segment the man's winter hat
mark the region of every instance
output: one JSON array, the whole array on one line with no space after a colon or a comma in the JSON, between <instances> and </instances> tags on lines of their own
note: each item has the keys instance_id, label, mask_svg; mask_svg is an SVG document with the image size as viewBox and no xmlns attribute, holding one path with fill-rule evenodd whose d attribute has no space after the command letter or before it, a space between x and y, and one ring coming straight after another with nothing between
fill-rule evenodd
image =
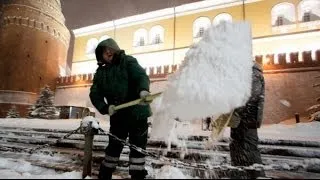
<instances>
[{"instance_id":1,"label":"man's winter hat","mask_svg":"<svg viewBox=\"0 0 320 180\"><path fill-rule=\"evenodd\" d=\"M118 45L115 40L111 39L113 38L109 38L105 40L100 42L98 45L99 46L107 47L111 48L116 51L119 51L120 49Z\"/></svg>"},{"instance_id":2,"label":"man's winter hat","mask_svg":"<svg viewBox=\"0 0 320 180\"><path fill-rule=\"evenodd\" d=\"M111 48L117 52L119 52L121 50L116 42L116 41L111 38L109 38L100 42L95 50L95 52L96 58L98 62L103 62L103 58L102 56L103 50L106 46L107 47Z\"/></svg>"}]
</instances>

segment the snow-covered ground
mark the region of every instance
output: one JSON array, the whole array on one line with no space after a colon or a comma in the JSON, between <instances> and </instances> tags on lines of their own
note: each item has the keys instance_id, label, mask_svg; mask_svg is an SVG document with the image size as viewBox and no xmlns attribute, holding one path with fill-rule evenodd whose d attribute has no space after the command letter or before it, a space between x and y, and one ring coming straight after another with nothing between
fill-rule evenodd
<instances>
[{"instance_id":1,"label":"snow-covered ground","mask_svg":"<svg viewBox=\"0 0 320 180\"><path fill-rule=\"evenodd\" d=\"M62 173L54 170L41 167L33 165L29 162L25 161L26 155L22 154L20 158L13 158L9 156L8 158L5 153L0 155L0 178L3 179L82 179L82 172L75 171ZM193 177L184 174L180 169L170 166L165 166L160 169L152 169L149 165L145 168L148 170L149 176L158 179L187 179ZM65 157L62 157L58 155L51 156L47 155L39 154L33 154L31 158L34 161L44 161L44 160L52 162L57 161L66 161ZM85 179L92 179L89 176ZM117 179L117 176L113 177Z\"/></svg>"},{"instance_id":2,"label":"snow-covered ground","mask_svg":"<svg viewBox=\"0 0 320 180\"><path fill-rule=\"evenodd\" d=\"M303 123L296 124L290 125L281 124L267 125L263 126L258 130L260 139L270 139L295 140L316 141L320 142L320 122L314 121L315 122ZM0 118L0 127L6 127L29 128L57 129L69 130L73 130L79 127L82 119L63 119L53 120L35 119L13 118ZM211 132L209 131L201 131L201 123L178 123L177 128L177 133L186 136L190 135L195 136L199 135L202 136L209 136ZM99 120L99 126L105 130L109 130L109 122L105 120ZM224 137L229 137L230 129L226 128L224 133Z\"/></svg>"},{"instance_id":3,"label":"snow-covered ground","mask_svg":"<svg viewBox=\"0 0 320 180\"><path fill-rule=\"evenodd\" d=\"M25 161L27 154L20 154L20 158L15 155L15 157L9 156L11 154L1 153L0 158L0 178L3 179L82 179L82 172L71 172L63 173L57 172L53 170L33 165L29 162ZM61 162L65 162L66 158L58 155L52 156L40 154L33 154L27 158L34 161L40 161Z\"/></svg>"},{"instance_id":4,"label":"snow-covered ground","mask_svg":"<svg viewBox=\"0 0 320 180\"><path fill-rule=\"evenodd\" d=\"M77 179L81 178L81 172L60 173L53 170L34 166L22 158L20 159L14 158L1 154L0 157L0 172L1 178L8 179L8 178L29 179L33 178L38 179ZM312 122L308 123L303 123L291 125L278 124L262 126L259 130L260 139L285 140L292 140L315 141L320 142L320 122ZM5 118L0 120L0 128L3 127L31 128L56 129L72 130L77 128L80 124L81 120L77 119L64 120L66 119L56 120L30 119L9 119ZM178 169L170 166L165 166L161 169L155 170L149 168L149 174L156 178L171 178L184 179L190 177ZM210 135L210 131L201 131L201 124L178 124L178 133L186 135ZM311 159L313 160L308 160L303 164L298 165L308 169L313 168L319 169L320 165L320 159ZM53 157L45 155L34 155L31 160L44 160L52 162L53 161L66 160L58 156ZM100 121L100 125L102 128L107 130L109 126L107 121ZM282 164L282 170L287 166L291 168L297 166L295 165ZM229 137L229 129L227 128L224 133L224 137Z\"/></svg>"},{"instance_id":5,"label":"snow-covered ground","mask_svg":"<svg viewBox=\"0 0 320 180\"><path fill-rule=\"evenodd\" d=\"M313 122L305 123L301 123L289 125L280 124L268 125L264 126L258 130L260 139L281 139L296 140L315 141L320 142L320 122L314 121Z\"/></svg>"},{"instance_id":6,"label":"snow-covered ground","mask_svg":"<svg viewBox=\"0 0 320 180\"><path fill-rule=\"evenodd\" d=\"M81 123L82 119L57 119L53 120L35 119L15 118L3 118L5 119L0 119L0 127L7 127L28 128L39 128L50 129L69 130L73 130L79 127ZM109 129L109 121L103 120L99 120L99 126L106 130Z\"/></svg>"}]
</instances>

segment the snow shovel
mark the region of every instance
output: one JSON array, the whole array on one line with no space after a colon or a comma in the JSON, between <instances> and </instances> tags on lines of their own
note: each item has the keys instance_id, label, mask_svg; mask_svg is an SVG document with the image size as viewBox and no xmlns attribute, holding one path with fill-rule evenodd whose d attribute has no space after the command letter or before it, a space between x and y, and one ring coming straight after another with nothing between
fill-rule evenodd
<instances>
[{"instance_id":1,"label":"snow shovel","mask_svg":"<svg viewBox=\"0 0 320 180\"><path fill-rule=\"evenodd\" d=\"M219 118L214 121L214 123L213 121L211 125L212 127L212 135L211 133L212 139L218 138L220 135L222 131L223 133L224 128L227 127L233 115L234 111L234 110L229 114L224 114L220 116L219 117Z\"/></svg>"},{"instance_id":2,"label":"snow shovel","mask_svg":"<svg viewBox=\"0 0 320 180\"><path fill-rule=\"evenodd\" d=\"M141 99L138 99L122 104L114 107L114 110L117 111L121 109L126 108L131 106L136 105L144 101L142 100L144 99L139 98ZM147 102L148 101L151 101L162 94L162 92L158 92L160 93L152 94L150 95L145 98Z\"/></svg>"}]
</instances>

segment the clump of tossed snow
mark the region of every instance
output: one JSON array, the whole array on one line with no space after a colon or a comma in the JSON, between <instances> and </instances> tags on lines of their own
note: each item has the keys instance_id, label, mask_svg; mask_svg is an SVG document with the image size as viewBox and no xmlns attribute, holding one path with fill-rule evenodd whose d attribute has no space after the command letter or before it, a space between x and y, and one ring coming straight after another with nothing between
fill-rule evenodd
<instances>
[{"instance_id":1,"label":"clump of tossed snow","mask_svg":"<svg viewBox=\"0 0 320 180\"><path fill-rule=\"evenodd\" d=\"M30 163L22 160L18 160L9 158L1 158L0 156L0 170L1 178L4 179L80 179L82 178L82 174L81 172L77 172L57 173L56 171L36 166L34 166Z\"/></svg>"},{"instance_id":2,"label":"clump of tossed snow","mask_svg":"<svg viewBox=\"0 0 320 180\"><path fill-rule=\"evenodd\" d=\"M178 71L169 77L167 86L161 97L157 99L153 106L154 115L153 120L153 127L151 135L154 138L167 139L170 135L170 130L174 125L174 119L178 117L181 121L188 121L212 116L215 118L224 113L229 113L235 108L242 106L246 103L250 96L251 90L252 71L253 61L252 57L251 30L250 24L245 22L229 23L226 22L208 29L201 40L190 48L186 55L185 62Z\"/></svg>"},{"instance_id":3,"label":"clump of tossed snow","mask_svg":"<svg viewBox=\"0 0 320 180\"><path fill-rule=\"evenodd\" d=\"M291 107L291 103L288 101L283 99L279 101L281 102L280 103L285 106L287 107Z\"/></svg>"},{"instance_id":4,"label":"clump of tossed snow","mask_svg":"<svg viewBox=\"0 0 320 180\"><path fill-rule=\"evenodd\" d=\"M81 125L81 127L84 128L88 127L91 121L92 125L92 128L97 129L101 128L100 127L98 119L94 118L96 117L91 116L87 116L82 120Z\"/></svg>"},{"instance_id":5,"label":"clump of tossed snow","mask_svg":"<svg viewBox=\"0 0 320 180\"><path fill-rule=\"evenodd\" d=\"M39 153L34 153L30 156L30 154L26 153L21 153L21 155L25 155L29 156L30 159L33 160L43 160L51 162L62 162L67 163L65 162L70 162L73 160L66 158L66 156L58 154L53 155L53 156L38 152Z\"/></svg>"},{"instance_id":6,"label":"clump of tossed snow","mask_svg":"<svg viewBox=\"0 0 320 180\"><path fill-rule=\"evenodd\" d=\"M177 168L172 166L166 165L161 168L159 172L156 172L155 177L157 179L188 179L189 177L185 175L184 174L181 170Z\"/></svg>"},{"instance_id":7,"label":"clump of tossed snow","mask_svg":"<svg viewBox=\"0 0 320 180\"><path fill-rule=\"evenodd\" d=\"M304 160L304 162L305 168L309 171L316 172L320 172L320 159L308 159Z\"/></svg>"}]
</instances>

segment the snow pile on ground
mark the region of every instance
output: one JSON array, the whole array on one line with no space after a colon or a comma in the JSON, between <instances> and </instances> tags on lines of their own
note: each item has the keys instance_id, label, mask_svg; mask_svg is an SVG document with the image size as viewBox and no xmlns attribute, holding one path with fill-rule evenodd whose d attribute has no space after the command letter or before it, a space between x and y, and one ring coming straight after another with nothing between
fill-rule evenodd
<instances>
[{"instance_id":1,"label":"snow pile on ground","mask_svg":"<svg viewBox=\"0 0 320 180\"><path fill-rule=\"evenodd\" d=\"M48 169L31 165L30 163L22 160L18 160L9 158L1 158L0 156L0 170L1 178L4 179L81 179L82 177L82 173L80 172L76 172L58 173L53 170Z\"/></svg>"},{"instance_id":2,"label":"snow pile on ground","mask_svg":"<svg viewBox=\"0 0 320 180\"><path fill-rule=\"evenodd\" d=\"M286 125L278 124L263 126L262 128L258 129L259 135L260 138L281 139L291 139L293 140L298 139L302 139L310 141L320 141L320 122L316 122L305 123L301 123L290 125Z\"/></svg>"},{"instance_id":3,"label":"snow pile on ground","mask_svg":"<svg viewBox=\"0 0 320 180\"><path fill-rule=\"evenodd\" d=\"M305 161L304 159L304 164L306 169L311 172L315 172L319 173L320 171L320 159L306 159Z\"/></svg>"},{"instance_id":4,"label":"snow pile on ground","mask_svg":"<svg viewBox=\"0 0 320 180\"><path fill-rule=\"evenodd\" d=\"M68 130L72 130L76 129L80 126L81 120L82 119L56 119L52 120L42 119L36 119L16 118L0 118L0 127L5 127L26 128L32 128L51 129ZM108 129L109 127L109 122L105 120L103 120L98 124L104 129Z\"/></svg>"},{"instance_id":5,"label":"snow pile on ground","mask_svg":"<svg viewBox=\"0 0 320 180\"><path fill-rule=\"evenodd\" d=\"M265 142L271 143L277 140L302 141L315 143L320 142L320 122L314 121L313 122L303 123L294 124L290 125L283 124L263 125L262 127L258 129L258 133L259 139L263 140ZM226 138L230 137L230 128L226 128L222 136ZM210 131L201 131L193 134L200 134L206 136L210 135Z\"/></svg>"},{"instance_id":6,"label":"snow pile on ground","mask_svg":"<svg viewBox=\"0 0 320 180\"><path fill-rule=\"evenodd\" d=\"M84 128L88 127L91 122L91 127L95 129L99 129L100 127L98 119L94 118L96 117L90 116L86 116L81 122L81 127Z\"/></svg>"},{"instance_id":7,"label":"snow pile on ground","mask_svg":"<svg viewBox=\"0 0 320 180\"><path fill-rule=\"evenodd\" d=\"M163 166L159 171L155 173L155 179L188 179L192 177L190 177L185 175L181 170L177 168L172 166L166 165L167 166Z\"/></svg>"},{"instance_id":8,"label":"snow pile on ground","mask_svg":"<svg viewBox=\"0 0 320 180\"><path fill-rule=\"evenodd\" d=\"M181 68L168 79L168 85L162 95L154 105L152 110L154 111L152 137L167 139L169 135L170 129L174 128L173 118L178 118L183 121L188 121L203 118L209 116L217 117L222 114L231 112L235 108L239 107L245 104L249 97L251 92L252 68L253 64L252 57L251 30L249 23L243 22L235 23L222 23L217 26L213 26L207 30L200 42L194 45L190 49L187 53L185 63Z\"/></svg>"}]
</instances>

